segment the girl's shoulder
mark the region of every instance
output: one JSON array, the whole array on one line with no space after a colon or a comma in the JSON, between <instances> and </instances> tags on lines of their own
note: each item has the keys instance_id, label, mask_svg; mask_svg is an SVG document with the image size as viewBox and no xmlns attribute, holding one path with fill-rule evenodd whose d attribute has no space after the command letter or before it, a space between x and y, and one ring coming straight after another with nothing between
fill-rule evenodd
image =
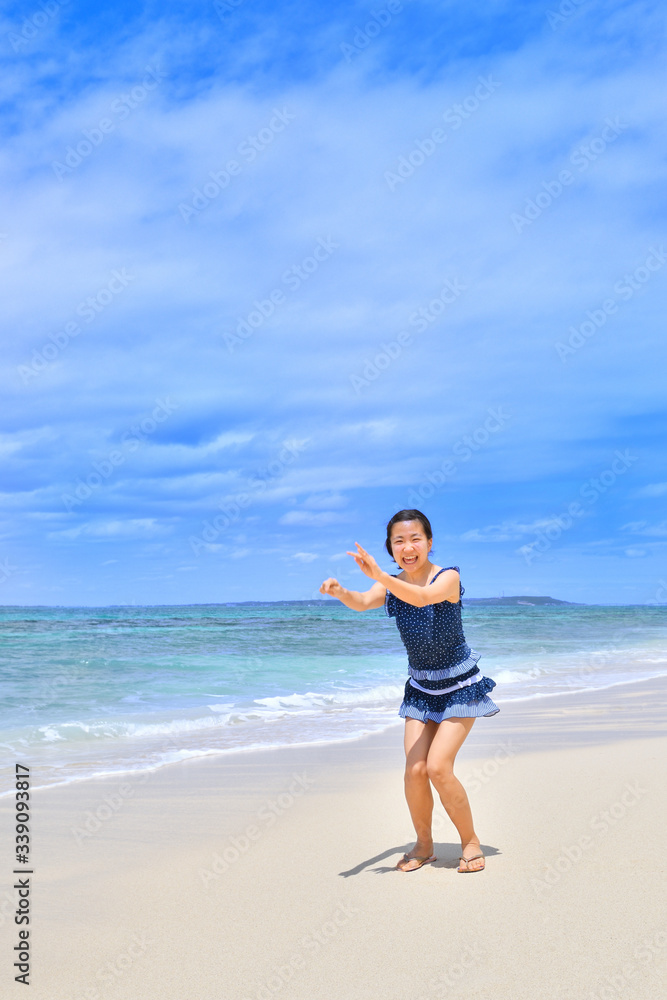
<instances>
[{"instance_id":1,"label":"girl's shoulder","mask_svg":"<svg viewBox=\"0 0 667 1000\"><path fill-rule=\"evenodd\" d=\"M444 571L454 570L460 577L460 570L458 566L453 566L441 567L433 565L435 572L431 579L430 583L431 582Z\"/></svg>"},{"instance_id":2,"label":"girl's shoulder","mask_svg":"<svg viewBox=\"0 0 667 1000\"><path fill-rule=\"evenodd\" d=\"M457 601L451 601L448 599L439 603L437 606L446 606L449 614L449 608L453 605L460 609L462 606L462 597L465 592L460 576L460 570L458 566L448 566L443 568L438 567L437 571L431 579L431 583L445 571L454 571L458 577L459 592Z\"/></svg>"}]
</instances>

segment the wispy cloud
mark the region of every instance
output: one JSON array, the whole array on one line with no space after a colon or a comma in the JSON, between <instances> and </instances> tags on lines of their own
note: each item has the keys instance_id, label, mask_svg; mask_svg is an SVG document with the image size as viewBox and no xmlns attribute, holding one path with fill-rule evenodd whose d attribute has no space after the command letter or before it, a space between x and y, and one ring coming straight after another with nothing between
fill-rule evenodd
<instances>
[{"instance_id":1,"label":"wispy cloud","mask_svg":"<svg viewBox=\"0 0 667 1000\"><path fill-rule=\"evenodd\" d=\"M461 539L468 542L498 542L511 541L522 538L527 535L532 535L542 530L553 522L548 519L541 519L527 524L505 522L501 524L489 525L482 528L475 528L463 533Z\"/></svg>"},{"instance_id":2,"label":"wispy cloud","mask_svg":"<svg viewBox=\"0 0 667 1000\"><path fill-rule=\"evenodd\" d=\"M658 523L650 524L645 521L630 522L622 526L621 530L626 531L631 534L648 536L663 537L667 537L667 519Z\"/></svg>"},{"instance_id":3,"label":"wispy cloud","mask_svg":"<svg viewBox=\"0 0 667 1000\"><path fill-rule=\"evenodd\" d=\"M155 518L133 518L135 519L91 522L87 522L74 528L51 533L50 537L63 539L74 540L84 537L105 540L142 538L165 534L170 529L163 523L159 523ZM109 560L105 564L112 564L114 560Z\"/></svg>"},{"instance_id":4,"label":"wispy cloud","mask_svg":"<svg viewBox=\"0 0 667 1000\"><path fill-rule=\"evenodd\" d=\"M663 482L659 483L648 484L636 492L636 496L639 498L653 498L667 495L667 482Z\"/></svg>"},{"instance_id":5,"label":"wispy cloud","mask_svg":"<svg viewBox=\"0 0 667 1000\"><path fill-rule=\"evenodd\" d=\"M289 511L280 517L279 523L285 525L317 527L348 522L350 518L333 511L328 511L314 512L307 510L296 510Z\"/></svg>"}]
</instances>

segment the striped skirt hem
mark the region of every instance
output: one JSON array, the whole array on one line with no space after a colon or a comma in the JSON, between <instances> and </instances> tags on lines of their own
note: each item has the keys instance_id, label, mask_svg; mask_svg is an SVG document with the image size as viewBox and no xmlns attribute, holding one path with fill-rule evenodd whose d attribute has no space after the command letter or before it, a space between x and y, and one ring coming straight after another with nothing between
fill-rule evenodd
<instances>
[{"instance_id":1,"label":"striped skirt hem","mask_svg":"<svg viewBox=\"0 0 667 1000\"><path fill-rule=\"evenodd\" d=\"M424 680L436 680L455 679L461 673L477 666L481 654L468 648L469 652L467 657L448 667L437 669L432 668L424 669L418 669L410 664L410 673L413 678L419 681Z\"/></svg>"},{"instance_id":2,"label":"striped skirt hem","mask_svg":"<svg viewBox=\"0 0 667 1000\"><path fill-rule=\"evenodd\" d=\"M483 677L480 681L441 695L431 695L414 688L408 680L405 687L404 698L398 713L400 717L416 719L423 722L431 720L438 723L448 718L457 717L491 717L501 710L487 695L496 685L492 679Z\"/></svg>"}]
</instances>

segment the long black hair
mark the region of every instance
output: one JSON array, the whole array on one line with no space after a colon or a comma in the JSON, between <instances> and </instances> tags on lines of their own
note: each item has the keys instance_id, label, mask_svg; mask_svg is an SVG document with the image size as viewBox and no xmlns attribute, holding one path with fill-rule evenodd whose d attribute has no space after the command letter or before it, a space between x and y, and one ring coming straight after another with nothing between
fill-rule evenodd
<instances>
[{"instance_id":1,"label":"long black hair","mask_svg":"<svg viewBox=\"0 0 667 1000\"><path fill-rule=\"evenodd\" d=\"M385 545L389 555L393 558L393 553L391 545L391 534L393 526L397 523L407 521L417 521L422 525L425 534L428 540L432 540L433 535L431 525L427 517L417 509L400 510L390 520L387 525L387 535Z\"/></svg>"}]
</instances>

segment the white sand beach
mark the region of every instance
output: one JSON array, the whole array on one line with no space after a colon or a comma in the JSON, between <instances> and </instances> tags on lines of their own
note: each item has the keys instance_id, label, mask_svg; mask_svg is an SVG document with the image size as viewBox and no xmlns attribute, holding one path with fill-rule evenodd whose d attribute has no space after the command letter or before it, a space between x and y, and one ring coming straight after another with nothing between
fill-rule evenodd
<instances>
[{"instance_id":1,"label":"white sand beach","mask_svg":"<svg viewBox=\"0 0 667 1000\"><path fill-rule=\"evenodd\" d=\"M440 804L434 822L437 862L406 874L392 867L414 839L402 787L402 726L346 743L231 754L175 764L147 774L75 783L34 792L30 995L36 1000L220 1000L343 998L357 1000L457 997L565 1000L656 1000L663 996L667 953L664 871L665 785L667 680L617 686L603 691L502 704L498 717L478 720L458 759L458 772L468 791L487 862L486 871L464 878L456 871L459 843ZM13 848L12 801L4 798L1 812L6 876L0 902L4 995L19 995L10 966L18 929L12 920L17 897L9 882Z\"/></svg>"}]
</instances>

